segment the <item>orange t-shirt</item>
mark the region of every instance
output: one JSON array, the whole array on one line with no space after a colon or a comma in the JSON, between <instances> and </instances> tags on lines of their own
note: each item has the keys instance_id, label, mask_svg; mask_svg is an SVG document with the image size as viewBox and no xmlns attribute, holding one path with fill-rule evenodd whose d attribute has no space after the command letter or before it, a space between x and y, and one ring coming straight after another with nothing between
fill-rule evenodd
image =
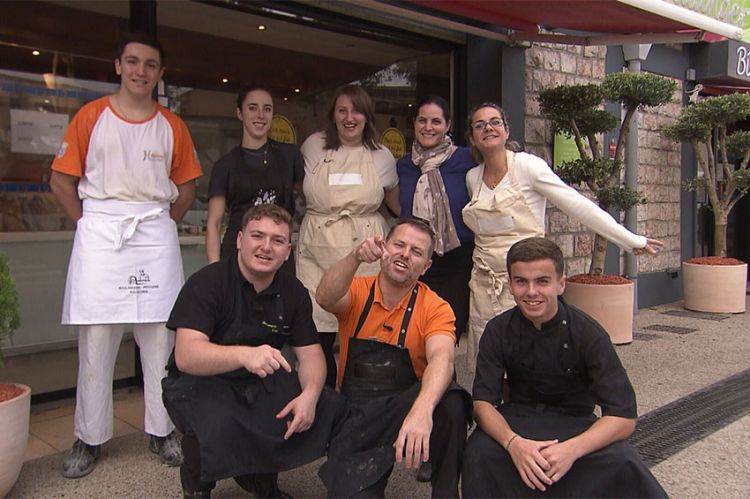
<instances>
[{"instance_id":1,"label":"orange t-shirt","mask_svg":"<svg viewBox=\"0 0 750 499\"><path fill-rule=\"evenodd\" d=\"M127 201L146 201L173 202L178 196L177 186L199 177L202 173L187 126L181 119L157 103L153 115L143 121L137 122L129 121L116 113L110 102L110 98L105 96L83 106L74 117L66 131L61 145L52 166L52 170L81 178L78 187L79 198L112 199Z\"/></svg>"},{"instance_id":2,"label":"orange t-shirt","mask_svg":"<svg viewBox=\"0 0 750 499\"><path fill-rule=\"evenodd\" d=\"M418 282L419 289L413 313L406 333L405 346L408 350L417 378L421 379L427 364L425 344L429 337L437 335L448 335L455 341L455 316L449 304L422 282ZM400 327L409 301L411 297L411 292L406 294L396 307L389 309L382 303L382 295L378 280L375 286L374 300L368 315L358 335L359 339L376 338L380 341L394 345L398 343ZM351 298L348 309L336 314L339 322L340 362L338 373L338 385L342 383L347 360L349 339L353 336L356 325L363 310L372 284L381 275L355 277L350 287Z\"/></svg>"}]
</instances>

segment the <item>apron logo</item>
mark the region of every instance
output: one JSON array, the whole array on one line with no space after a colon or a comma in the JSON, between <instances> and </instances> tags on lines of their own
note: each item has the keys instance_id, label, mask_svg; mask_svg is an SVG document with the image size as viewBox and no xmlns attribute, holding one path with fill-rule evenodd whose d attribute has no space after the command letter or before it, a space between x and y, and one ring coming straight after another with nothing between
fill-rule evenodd
<instances>
[{"instance_id":1,"label":"apron logo","mask_svg":"<svg viewBox=\"0 0 750 499\"><path fill-rule=\"evenodd\" d=\"M164 161L164 154L158 151L144 150L143 161L162 162Z\"/></svg>"},{"instance_id":2,"label":"apron logo","mask_svg":"<svg viewBox=\"0 0 750 499\"><path fill-rule=\"evenodd\" d=\"M118 290L126 290L133 294L138 294L149 293L150 290L157 290L160 286L157 284L153 284L148 273L146 273L144 269L139 269L137 273L129 276L127 280L127 286L118 286Z\"/></svg>"},{"instance_id":3,"label":"apron logo","mask_svg":"<svg viewBox=\"0 0 750 499\"><path fill-rule=\"evenodd\" d=\"M144 284L150 282L150 277L143 269L139 269L138 275L131 275L128 280L128 284L132 285L134 284L139 285Z\"/></svg>"}]
</instances>

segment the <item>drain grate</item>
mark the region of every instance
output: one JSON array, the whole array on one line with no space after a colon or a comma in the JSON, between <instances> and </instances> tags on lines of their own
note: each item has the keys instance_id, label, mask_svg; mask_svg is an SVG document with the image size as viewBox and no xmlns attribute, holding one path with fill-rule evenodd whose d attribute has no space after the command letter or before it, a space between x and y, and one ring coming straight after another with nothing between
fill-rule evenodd
<instances>
[{"instance_id":1,"label":"drain grate","mask_svg":"<svg viewBox=\"0 0 750 499\"><path fill-rule=\"evenodd\" d=\"M681 317L691 318L715 321L722 321L729 318L731 315L725 314L698 312L686 310L666 310L660 314Z\"/></svg>"},{"instance_id":2,"label":"drain grate","mask_svg":"<svg viewBox=\"0 0 750 499\"><path fill-rule=\"evenodd\" d=\"M698 329L694 328L683 327L675 326L660 324L656 324L644 327L645 330L666 332L678 334L686 334L698 331Z\"/></svg>"},{"instance_id":3,"label":"drain grate","mask_svg":"<svg viewBox=\"0 0 750 499\"><path fill-rule=\"evenodd\" d=\"M638 449L641 456L649 466L653 466L710 434L742 417L750 412L750 368L695 392L648 413L639 418L638 425L630 440Z\"/></svg>"},{"instance_id":4,"label":"drain grate","mask_svg":"<svg viewBox=\"0 0 750 499\"><path fill-rule=\"evenodd\" d=\"M653 334L649 333L645 333L636 331L633 335L634 336L634 340L643 341L649 341L658 340L660 336Z\"/></svg>"}]
</instances>

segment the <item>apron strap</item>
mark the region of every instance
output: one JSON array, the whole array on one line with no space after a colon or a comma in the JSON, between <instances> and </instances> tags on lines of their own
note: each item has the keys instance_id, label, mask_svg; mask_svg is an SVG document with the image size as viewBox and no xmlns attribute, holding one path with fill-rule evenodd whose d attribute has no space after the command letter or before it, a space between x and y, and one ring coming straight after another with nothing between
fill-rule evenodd
<instances>
[{"instance_id":1,"label":"apron strap","mask_svg":"<svg viewBox=\"0 0 750 499\"><path fill-rule=\"evenodd\" d=\"M352 338L357 338L358 335L368 315L374 300L375 280L370 288L367 300L366 301L362 313L361 313Z\"/></svg>"},{"instance_id":2,"label":"apron strap","mask_svg":"<svg viewBox=\"0 0 750 499\"><path fill-rule=\"evenodd\" d=\"M415 284L403 318L399 334L397 347L404 349L406 334L413 313L418 293L419 284ZM374 281L370 288L368 296L352 337L356 339L368 315L374 301L375 285Z\"/></svg>"},{"instance_id":3,"label":"apron strap","mask_svg":"<svg viewBox=\"0 0 750 499\"><path fill-rule=\"evenodd\" d=\"M418 293L418 285L415 284L409 301L407 307L402 323L399 336L398 343L398 348L404 348L406 334L410 320L412 316L416 300Z\"/></svg>"}]
</instances>

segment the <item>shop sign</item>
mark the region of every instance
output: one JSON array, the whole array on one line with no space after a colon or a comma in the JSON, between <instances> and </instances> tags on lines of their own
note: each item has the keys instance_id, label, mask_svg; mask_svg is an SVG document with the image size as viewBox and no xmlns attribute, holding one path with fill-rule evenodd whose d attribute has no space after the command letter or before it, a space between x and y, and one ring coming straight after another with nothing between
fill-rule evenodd
<instances>
[{"instance_id":1,"label":"shop sign","mask_svg":"<svg viewBox=\"0 0 750 499\"><path fill-rule=\"evenodd\" d=\"M406 152L406 147L405 138L402 132L395 128L387 128L381 136L381 143L387 147L396 159L400 159Z\"/></svg>"},{"instance_id":2,"label":"shop sign","mask_svg":"<svg viewBox=\"0 0 750 499\"><path fill-rule=\"evenodd\" d=\"M698 13L703 14L714 19L736 26L744 26L745 21L748 14L748 2L744 0L667 0L668 2L678 6L683 7Z\"/></svg>"},{"instance_id":3,"label":"shop sign","mask_svg":"<svg viewBox=\"0 0 750 499\"><path fill-rule=\"evenodd\" d=\"M282 115L277 115L273 116L269 137L274 140L281 143L296 144L297 142L296 135L296 131L293 125L289 119Z\"/></svg>"},{"instance_id":4,"label":"shop sign","mask_svg":"<svg viewBox=\"0 0 750 499\"><path fill-rule=\"evenodd\" d=\"M553 149L553 168L557 168L567 161L572 161L580 158L580 154L573 137L564 133L559 132L555 134Z\"/></svg>"},{"instance_id":5,"label":"shop sign","mask_svg":"<svg viewBox=\"0 0 750 499\"><path fill-rule=\"evenodd\" d=\"M709 81L713 79L728 79L750 82L750 44L731 40L721 42L711 43L699 48L696 54L695 64L697 79L701 81Z\"/></svg>"},{"instance_id":6,"label":"shop sign","mask_svg":"<svg viewBox=\"0 0 750 499\"><path fill-rule=\"evenodd\" d=\"M16 109L10 109L11 123L11 153L54 155L60 146L66 128L68 124L68 115L64 114Z\"/></svg>"}]
</instances>

